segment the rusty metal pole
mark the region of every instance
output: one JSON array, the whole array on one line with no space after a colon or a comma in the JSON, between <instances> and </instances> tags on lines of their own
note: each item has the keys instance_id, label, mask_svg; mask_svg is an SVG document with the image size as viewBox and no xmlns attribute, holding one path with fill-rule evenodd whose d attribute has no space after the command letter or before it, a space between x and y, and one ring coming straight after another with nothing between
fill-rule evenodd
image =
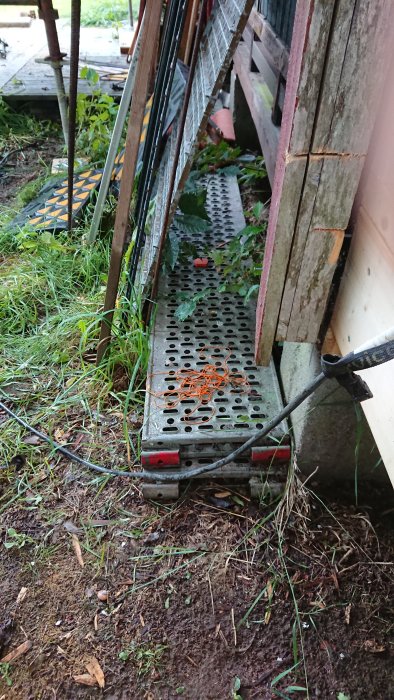
<instances>
[{"instance_id":1,"label":"rusty metal pole","mask_svg":"<svg viewBox=\"0 0 394 700\"><path fill-rule=\"evenodd\" d=\"M69 107L69 123L68 146L68 216L67 220L68 224L68 231L72 232L73 197L74 177L75 140L76 138L76 119L78 88L79 58L80 30L81 4L81 0L71 0L71 36L70 59Z\"/></svg>"},{"instance_id":2,"label":"rusty metal pole","mask_svg":"<svg viewBox=\"0 0 394 700\"><path fill-rule=\"evenodd\" d=\"M64 54L60 50L57 29L55 20L58 19L58 12L53 7L52 0L39 0L38 4L39 10L39 16L44 22L47 39L49 53L49 57L44 62L50 64L54 72L55 81L63 134L66 146L68 142L68 124L67 101L62 70Z\"/></svg>"}]
</instances>

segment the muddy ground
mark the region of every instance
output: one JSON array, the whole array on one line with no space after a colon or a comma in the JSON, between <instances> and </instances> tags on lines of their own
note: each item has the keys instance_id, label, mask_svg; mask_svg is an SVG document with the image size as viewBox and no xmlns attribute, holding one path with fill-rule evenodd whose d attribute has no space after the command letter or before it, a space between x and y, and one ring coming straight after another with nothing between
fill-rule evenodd
<instances>
[{"instance_id":1,"label":"muddy ground","mask_svg":"<svg viewBox=\"0 0 394 700\"><path fill-rule=\"evenodd\" d=\"M289 691L289 687L305 688L306 669L310 698L339 698L387 700L393 696L393 635L392 566L394 551L392 524L393 509L378 492L379 510L329 501L330 512L318 499L309 494L309 514L291 516L281 541L273 515L264 521L273 508L249 502L244 494L213 485L188 493L178 504L167 506L143 502L137 489L119 480L105 485L100 494L87 476L65 465L58 468L51 482L39 488L43 501L33 506L38 487L32 489L31 506L10 506L2 516L2 541L9 526L31 538L25 546L2 552L0 590L2 656L28 640L32 647L9 668L9 689L4 680L0 684L3 698L129 698L166 699L181 697L200 699L236 698L238 678L241 698L307 697L305 690ZM104 673L105 689L85 687L77 677L86 674L92 656ZM277 695L271 687L272 680L298 662L297 667L274 685ZM298 607L302 641L294 605Z\"/></svg>"}]
</instances>

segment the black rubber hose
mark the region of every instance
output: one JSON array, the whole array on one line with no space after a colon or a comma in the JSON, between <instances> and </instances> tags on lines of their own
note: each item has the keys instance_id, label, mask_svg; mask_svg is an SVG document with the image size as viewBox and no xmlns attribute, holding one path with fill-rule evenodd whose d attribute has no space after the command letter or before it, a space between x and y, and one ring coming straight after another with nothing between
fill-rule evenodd
<instances>
[{"instance_id":1,"label":"black rubber hose","mask_svg":"<svg viewBox=\"0 0 394 700\"><path fill-rule=\"evenodd\" d=\"M210 464L177 471L170 474L162 471L158 472L147 470L133 472L110 469L91 462L55 442L48 436L34 428L7 407L4 403L0 402L0 408L23 427L53 447L53 449L70 459L99 473L114 476L120 476L135 479L141 479L164 483L175 482L186 479L194 478L204 473L213 471L227 465L264 437L287 417L327 379L327 377L321 372L308 386L282 409L279 414L242 445L228 455Z\"/></svg>"}]
</instances>

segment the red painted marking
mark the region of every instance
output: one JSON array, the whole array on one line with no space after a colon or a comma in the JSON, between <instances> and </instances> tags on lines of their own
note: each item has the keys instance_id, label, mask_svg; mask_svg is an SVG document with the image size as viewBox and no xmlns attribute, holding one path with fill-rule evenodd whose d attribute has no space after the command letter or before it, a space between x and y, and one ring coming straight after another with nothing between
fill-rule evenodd
<instances>
[{"instance_id":1,"label":"red painted marking","mask_svg":"<svg viewBox=\"0 0 394 700\"><path fill-rule=\"evenodd\" d=\"M194 261L194 267L199 268L207 268L208 264L208 258L196 258Z\"/></svg>"},{"instance_id":2,"label":"red painted marking","mask_svg":"<svg viewBox=\"0 0 394 700\"><path fill-rule=\"evenodd\" d=\"M280 446L276 447L256 447L252 448L251 459L252 462L269 462L273 460L275 463L281 462L285 462L290 460L291 454L291 450L290 446Z\"/></svg>"},{"instance_id":3,"label":"red painted marking","mask_svg":"<svg viewBox=\"0 0 394 700\"><path fill-rule=\"evenodd\" d=\"M180 460L179 450L175 450L171 451L145 452L142 452L141 457L141 463L143 467L147 468L179 466Z\"/></svg>"}]
</instances>

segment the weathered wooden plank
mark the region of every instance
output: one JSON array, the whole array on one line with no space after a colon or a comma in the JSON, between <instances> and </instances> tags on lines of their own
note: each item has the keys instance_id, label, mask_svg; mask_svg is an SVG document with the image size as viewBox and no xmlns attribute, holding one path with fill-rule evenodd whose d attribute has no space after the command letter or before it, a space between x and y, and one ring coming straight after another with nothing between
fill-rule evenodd
<instances>
[{"instance_id":1,"label":"weathered wooden plank","mask_svg":"<svg viewBox=\"0 0 394 700\"><path fill-rule=\"evenodd\" d=\"M273 97L275 96L277 90L278 72L273 70L270 64L267 60L261 48L261 42L254 41L252 48L252 60L261 76L266 83Z\"/></svg>"},{"instance_id":2,"label":"weathered wooden plank","mask_svg":"<svg viewBox=\"0 0 394 700\"><path fill-rule=\"evenodd\" d=\"M289 50L277 36L269 24L259 12L257 12L256 8L252 8L249 19L249 23L255 33L260 38L262 49L265 54L267 59L272 62L276 69L286 78L287 76L289 60Z\"/></svg>"},{"instance_id":3,"label":"weathered wooden plank","mask_svg":"<svg viewBox=\"0 0 394 700\"><path fill-rule=\"evenodd\" d=\"M307 238L292 308L292 312L287 333L286 340L293 340L297 342L307 342L314 343L317 339L327 306L331 284L342 246L345 231L340 229L320 229L312 228Z\"/></svg>"},{"instance_id":4,"label":"weathered wooden plank","mask_svg":"<svg viewBox=\"0 0 394 700\"><path fill-rule=\"evenodd\" d=\"M335 22L335 31L332 36L327 61L327 65L312 148L314 152L365 154L376 114L377 104L381 87L381 77L384 72L393 31L392 24L394 5L391 0L374 0L374 2L339 0L338 15Z\"/></svg>"},{"instance_id":5,"label":"weathered wooden plank","mask_svg":"<svg viewBox=\"0 0 394 700\"><path fill-rule=\"evenodd\" d=\"M302 190L317 103L317 99L331 23L334 3L325 3L321 0L312 3L307 0L299 0L296 12L282 121L275 174L262 276L257 307L256 326L256 360L265 366L269 361L276 331L289 258Z\"/></svg>"},{"instance_id":6,"label":"weathered wooden plank","mask_svg":"<svg viewBox=\"0 0 394 700\"><path fill-rule=\"evenodd\" d=\"M323 164L323 158L315 158L311 162L308 158L301 198L292 227L292 243L283 294L275 339L279 341L286 340L295 295L303 259L306 242L311 225Z\"/></svg>"},{"instance_id":7,"label":"weathered wooden plank","mask_svg":"<svg viewBox=\"0 0 394 700\"><path fill-rule=\"evenodd\" d=\"M253 31L250 26L246 24L242 34L243 41L239 43L242 47L244 55L248 57L248 69L251 70L252 48L253 48L254 38ZM247 54L246 52L247 49Z\"/></svg>"},{"instance_id":8,"label":"weathered wooden plank","mask_svg":"<svg viewBox=\"0 0 394 700\"><path fill-rule=\"evenodd\" d=\"M199 7L199 0L190 0L188 4L187 13L182 37L180 45L179 56L180 59L187 64L189 63L193 39L195 33L197 16Z\"/></svg>"},{"instance_id":9,"label":"weathered wooden plank","mask_svg":"<svg viewBox=\"0 0 394 700\"><path fill-rule=\"evenodd\" d=\"M374 224L363 206L357 220L346 265L332 319L332 328L341 351L345 354L370 338L394 324L394 306L392 302L394 295L394 243L390 227L384 229ZM360 373L373 391L373 398L361 404L389 475L394 485L394 361Z\"/></svg>"},{"instance_id":10,"label":"weathered wooden plank","mask_svg":"<svg viewBox=\"0 0 394 700\"><path fill-rule=\"evenodd\" d=\"M293 243L279 317L280 339L297 342L313 342L317 340L327 303L332 279L342 244L345 230L347 228L363 165L363 159L338 156L325 157L319 156L310 156L309 163Z\"/></svg>"},{"instance_id":11,"label":"weathered wooden plank","mask_svg":"<svg viewBox=\"0 0 394 700\"><path fill-rule=\"evenodd\" d=\"M274 188L272 194L270 212L259 297L257 305L256 340L256 360L258 364L268 365L270 360L272 347L275 336L281 299L286 276L287 265L293 237L294 223L299 205L307 161L306 156L293 159L285 165L284 159L280 156L284 163L280 163L275 175ZM282 192L286 192L286 198L282 197Z\"/></svg>"},{"instance_id":12,"label":"weathered wooden plank","mask_svg":"<svg viewBox=\"0 0 394 700\"><path fill-rule=\"evenodd\" d=\"M257 73L252 73L248 68L249 63L248 58L248 49L242 44L238 46L234 59L234 67L239 79L252 116L265 160L268 176L272 184L273 182L278 148L280 129L273 124L271 117L271 113L273 102L273 96L263 78Z\"/></svg>"},{"instance_id":13,"label":"weathered wooden plank","mask_svg":"<svg viewBox=\"0 0 394 700\"><path fill-rule=\"evenodd\" d=\"M292 71L292 83L290 88L293 93L291 99L287 99L288 111L291 105L295 107L287 117L292 120L291 134L288 146L288 152L294 155L308 154L311 144L315 117L318 106L318 100L333 16L336 2L328 2L324 0L317 0L313 3L309 0L299 0L297 5L290 58L290 62L297 61L297 71ZM286 88L289 92L289 77Z\"/></svg>"},{"instance_id":14,"label":"weathered wooden plank","mask_svg":"<svg viewBox=\"0 0 394 700\"><path fill-rule=\"evenodd\" d=\"M25 101L28 99L51 100L57 99L56 86L53 71L50 65L36 62L34 57L29 60L2 88L2 94L9 101ZM100 88L103 92L115 97L119 97L120 93L112 88L113 80L100 80ZM105 57L101 56L96 58L101 61L113 66L119 65L123 70L125 67L124 57ZM98 87L81 78L78 82L78 89L79 93L90 94ZM63 69L64 80L66 91L68 93L69 85L69 64L64 64ZM96 66L98 70L105 71L105 68Z\"/></svg>"}]
</instances>

